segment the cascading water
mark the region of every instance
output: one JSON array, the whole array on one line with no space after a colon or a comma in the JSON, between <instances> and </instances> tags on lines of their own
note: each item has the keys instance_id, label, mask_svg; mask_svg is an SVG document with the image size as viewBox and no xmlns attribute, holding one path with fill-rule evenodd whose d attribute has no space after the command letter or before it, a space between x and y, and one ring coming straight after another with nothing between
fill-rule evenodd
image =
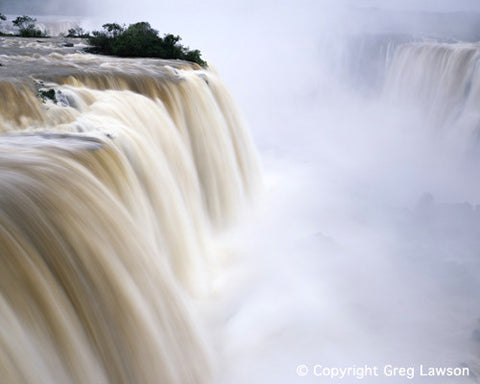
<instances>
[{"instance_id":1,"label":"cascading water","mask_svg":"<svg viewBox=\"0 0 480 384\"><path fill-rule=\"evenodd\" d=\"M392 61L384 87L385 96L395 102L422 112L428 123L443 131L449 127L453 130L455 135L467 135L463 138L474 144L478 135L479 113L478 109L480 93L480 69L479 65L480 51L478 44L470 43L453 43L425 42L401 45L396 51Z\"/></svg>"},{"instance_id":2,"label":"cascading water","mask_svg":"<svg viewBox=\"0 0 480 384\"><path fill-rule=\"evenodd\" d=\"M72 52L54 39L43 42L4 38L0 43L4 47L0 77L0 217L0 314L0 375L4 383L210 383L212 378L211 349L191 304L192 297L199 298L211 291L218 249L214 239L239 213L253 194L258 182L257 160L250 138L227 91L215 73L189 64L151 60L122 60ZM19 76L28 72L32 77Z\"/></svg>"},{"instance_id":3,"label":"cascading water","mask_svg":"<svg viewBox=\"0 0 480 384\"><path fill-rule=\"evenodd\" d=\"M0 372L7 382L147 382L244 384L257 383L466 383L478 380L479 342L479 180L475 137L477 133L477 44L455 41L453 20L462 21L461 41L476 41L469 34L478 30L478 18L457 14L420 14L373 11L356 38L342 45L343 37L352 36L355 17L343 19L312 2L253 10L242 4L236 12L223 12L217 1L212 8L185 6L179 19L177 6L153 16L151 1L123 2L121 11L138 17L141 7L158 25L174 27L204 38L227 78L243 92L261 144L266 188L251 221L229 233L222 230L241 212L256 186L257 164L249 136L216 74L187 64L143 59L127 60L79 54L76 47L63 47L61 40L0 39L0 130L0 241L3 248L0 270ZM469 370L462 377L420 377L420 366ZM314 366L358 369L343 379L315 375ZM379 376L358 377L364 365L379 367ZM216 267L226 253L234 262ZM214 303L200 301L214 291ZM110 21L118 3L108 9ZM407 19L405 30L399 27L402 17ZM397 368L396 376L383 367ZM204 25L215 18L210 30ZM381 34L374 26L380 20Z\"/></svg>"}]
</instances>

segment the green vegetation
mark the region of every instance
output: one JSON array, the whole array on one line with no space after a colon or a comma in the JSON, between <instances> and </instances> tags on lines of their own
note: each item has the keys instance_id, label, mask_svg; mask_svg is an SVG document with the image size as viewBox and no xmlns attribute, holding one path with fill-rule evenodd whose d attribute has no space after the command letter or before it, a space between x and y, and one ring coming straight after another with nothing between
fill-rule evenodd
<instances>
[{"instance_id":1,"label":"green vegetation","mask_svg":"<svg viewBox=\"0 0 480 384\"><path fill-rule=\"evenodd\" d=\"M198 50L192 50L180 44L181 36L170 34L166 34L162 37L158 36L158 31L152 28L148 22L138 22L128 26L111 23L104 24L102 31L93 31L91 35L79 26L69 29L66 37L75 38L87 38L91 47L89 52L124 57L148 57L166 59L176 59L188 61L196 63L202 66L208 65L201 57L201 52ZM20 37L47 37L45 33L38 29L35 24L37 20L26 15L16 17L11 23L18 28ZM4 14L0 13L0 22L7 20ZM5 34L0 31L0 36L16 36L11 34ZM42 93L39 95L43 98L51 98L47 95ZM65 46L72 47L73 43L67 43Z\"/></svg>"},{"instance_id":2,"label":"green vegetation","mask_svg":"<svg viewBox=\"0 0 480 384\"><path fill-rule=\"evenodd\" d=\"M37 20L29 16L23 15L25 16L19 16L14 20L12 22L15 26L19 28L19 35L22 37L46 37L45 33L40 30L36 28L35 23Z\"/></svg>"},{"instance_id":3,"label":"green vegetation","mask_svg":"<svg viewBox=\"0 0 480 384\"><path fill-rule=\"evenodd\" d=\"M19 33L18 35L7 33L0 32L0 36L7 36L12 37L16 36L27 37L47 37L45 33L40 30L41 29L36 28L35 23L37 20L29 16L23 15L25 16L19 16L11 23L19 29ZM0 23L7 20L6 16L0 12Z\"/></svg>"},{"instance_id":4,"label":"green vegetation","mask_svg":"<svg viewBox=\"0 0 480 384\"><path fill-rule=\"evenodd\" d=\"M2 21L6 21L7 19L5 15L1 13L0 14L0 26ZM4 34L4 33L0 31L0 36L6 36L6 34Z\"/></svg>"},{"instance_id":5,"label":"green vegetation","mask_svg":"<svg viewBox=\"0 0 480 384\"><path fill-rule=\"evenodd\" d=\"M130 25L127 28L116 23L108 23L103 25L103 31L94 31L88 39L89 44L93 47L90 52L125 57L149 57L167 59L179 59L194 62L205 67L207 63L201 58L201 54L199 50L191 50L187 47L182 46L179 42L181 37L170 34L165 34L163 38L158 36L158 31L154 30L148 22L140 22Z\"/></svg>"},{"instance_id":6,"label":"green vegetation","mask_svg":"<svg viewBox=\"0 0 480 384\"><path fill-rule=\"evenodd\" d=\"M48 100L50 100L57 104L56 93L54 89L47 89L49 90L42 89L44 90L39 90L38 94L38 98L39 96L43 102L46 102Z\"/></svg>"},{"instance_id":7,"label":"green vegetation","mask_svg":"<svg viewBox=\"0 0 480 384\"><path fill-rule=\"evenodd\" d=\"M75 38L86 38L90 37L89 33L83 30L83 28L79 26L74 27L76 28L72 28L68 30L68 35L67 33L66 37Z\"/></svg>"}]
</instances>

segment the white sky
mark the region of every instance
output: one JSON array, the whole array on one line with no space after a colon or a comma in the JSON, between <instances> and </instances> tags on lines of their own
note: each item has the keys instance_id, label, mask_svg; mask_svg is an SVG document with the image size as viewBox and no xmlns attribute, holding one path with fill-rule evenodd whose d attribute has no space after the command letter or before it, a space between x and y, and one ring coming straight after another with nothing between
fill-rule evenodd
<instances>
[{"instance_id":1,"label":"white sky","mask_svg":"<svg viewBox=\"0 0 480 384\"><path fill-rule=\"evenodd\" d=\"M480 12L480 0L474 0L314 0L303 0L299 1L291 0L232 0L228 1L212 0L195 1L191 0L135 0L106 0L102 1L90 0L83 0L80 4L79 0L46 0L41 3L44 10L50 13L60 9L62 14L67 10L77 13L88 13L92 16L99 11L103 13L119 8L138 9L147 7L158 10L171 10L176 9L179 13L182 9L203 8L217 8L237 10L285 7L307 7L313 10L326 7L339 9L344 5L352 7L373 7L391 9L422 10L447 12L448 11L475 11ZM16 9L20 7L26 13L32 10L38 11L40 7L39 0L0 0L0 10Z\"/></svg>"},{"instance_id":2,"label":"white sky","mask_svg":"<svg viewBox=\"0 0 480 384\"><path fill-rule=\"evenodd\" d=\"M381 8L392 9L415 10L438 11L442 12L455 11L471 11L480 12L480 1L476 0L355 0L350 0L349 4L353 6L369 6Z\"/></svg>"}]
</instances>

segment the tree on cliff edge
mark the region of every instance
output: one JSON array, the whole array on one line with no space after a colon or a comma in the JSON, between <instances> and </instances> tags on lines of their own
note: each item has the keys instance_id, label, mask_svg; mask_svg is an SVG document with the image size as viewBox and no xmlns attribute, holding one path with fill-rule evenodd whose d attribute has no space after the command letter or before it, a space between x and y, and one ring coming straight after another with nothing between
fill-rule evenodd
<instances>
[{"instance_id":1,"label":"tree on cliff edge","mask_svg":"<svg viewBox=\"0 0 480 384\"><path fill-rule=\"evenodd\" d=\"M44 37L44 33L35 26L35 23L37 20L29 16L23 15L24 16L19 16L14 20L12 22L15 26L19 28L20 36L25 37Z\"/></svg>"},{"instance_id":2,"label":"tree on cliff edge","mask_svg":"<svg viewBox=\"0 0 480 384\"><path fill-rule=\"evenodd\" d=\"M103 31L94 31L88 40L93 52L124 57L149 57L167 59L179 59L194 62L202 66L206 66L206 62L201 58L201 54L199 50L192 50L180 44L181 37L170 34L166 34L163 38L158 36L158 31L152 28L148 22L138 22L127 27L114 23L103 24Z\"/></svg>"}]
</instances>

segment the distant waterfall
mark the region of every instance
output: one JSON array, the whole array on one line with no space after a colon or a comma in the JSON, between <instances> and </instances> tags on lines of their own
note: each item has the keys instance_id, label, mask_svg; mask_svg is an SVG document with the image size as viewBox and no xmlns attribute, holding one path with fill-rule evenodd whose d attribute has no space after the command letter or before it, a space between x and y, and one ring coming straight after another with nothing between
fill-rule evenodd
<instances>
[{"instance_id":1,"label":"distant waterfall","mask_svg":"<svg viewBox=\"0 0 480 384\"><path fill-rule=\"evenodd\" d=\"M480 48L477 44L467 43L449 43L426 42L405 44L398 47L391 61L384 86L384 95L392 101L411 109L421 110L428 122L438 129L443 129L454 126L456 134L466 135L466 140L471 140L473 136L478 137L480 125Z\"/></svg>"},{"instance_id":2,"label":"distant waterfall","mask_svg":"<svg viewBox=\"0 0 480 384\"><path fill-rule=\"evenodd\" d=\"M253 144L229 94L215 73L188 64L153 60L123 60L76 53L66 54L54 45L31 52L27 43L11 39L0 42L12 52L1 57L0 94L0 216L0 377L9 383L211 383L210 346L190 309L190 298L208 293L216 255L215 235L232 222L244 208L258 185L258 166ZM33 74L31 79L15 75L23 70ZM42 91L56 96L41 100Z\"/></svg>"}]
</instances>

